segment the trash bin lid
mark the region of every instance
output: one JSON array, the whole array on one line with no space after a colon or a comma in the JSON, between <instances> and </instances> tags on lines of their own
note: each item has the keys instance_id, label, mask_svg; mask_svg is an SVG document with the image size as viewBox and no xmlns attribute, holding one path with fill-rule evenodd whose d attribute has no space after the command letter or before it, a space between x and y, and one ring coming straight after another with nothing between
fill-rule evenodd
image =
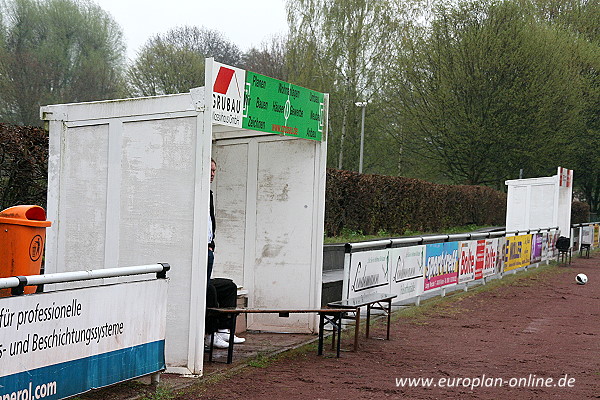
<instances>
[{"instance_id":1,"label":"trash bin lid","mask_svg":"<svg viewBox=\"0 0 600 400\"><path fill-rule=\"evenodd\" d=\"M36 227L48 227L51 225L51 221L46 221L46 212L42 207L35 205L20 205L18 206L10 207L0 212L0 224L9 224Z\"/></svg>"}]
</instances>

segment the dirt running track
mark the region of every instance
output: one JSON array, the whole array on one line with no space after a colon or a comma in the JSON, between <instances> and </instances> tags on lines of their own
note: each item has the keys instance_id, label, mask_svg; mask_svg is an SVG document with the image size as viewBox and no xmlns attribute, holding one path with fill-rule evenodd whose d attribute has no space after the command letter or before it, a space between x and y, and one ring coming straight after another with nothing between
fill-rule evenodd
<instances>
[{"instance_id":1,"label":"dirt running track","mask_svg":"<svg viewBox=\"0 0 600 400\"><path fill-rule=\"evenodd\" d=\"M359 352L344 352L340 358L315 356L314 352L277 361L264 368L248 368L227 379L207 386L198 394L185 393L177 400L206 399L413 399L581 399L600 398L600 255L596 254L589 259L574 259L571 267L562 267L526 277L511 285L457 299L437 306L424 316L398 319L393 322L391 341L362 339ZM433 378L431 387L397 386L397 381L404 378ZM573 280L579 271L587 274L590 282L582 287ZM379 326L372 331L375 336L383 336L383 328ZM351 345L348 338L343 345Z\"/></svg>"}]
</instances>

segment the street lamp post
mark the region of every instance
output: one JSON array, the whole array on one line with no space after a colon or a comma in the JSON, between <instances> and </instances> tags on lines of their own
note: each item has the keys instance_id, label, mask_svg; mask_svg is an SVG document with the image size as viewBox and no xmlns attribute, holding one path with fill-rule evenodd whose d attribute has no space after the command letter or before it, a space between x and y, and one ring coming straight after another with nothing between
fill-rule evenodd
<instances>
[{"instance_id":1,"label":"street lamp post","mask_svg":"<svg viewBox=\"0 0 600 400\"><path fill-rule=\"evenodd\" d=\"M356 102L355 105L362 108L362 121L361 128L360 147L359 168L359 174L362 174L363 168L363 163L364 141L364 135L365 117L365 113L367 104L366 100L365 102Z\"/></svg>"}]
</instances>

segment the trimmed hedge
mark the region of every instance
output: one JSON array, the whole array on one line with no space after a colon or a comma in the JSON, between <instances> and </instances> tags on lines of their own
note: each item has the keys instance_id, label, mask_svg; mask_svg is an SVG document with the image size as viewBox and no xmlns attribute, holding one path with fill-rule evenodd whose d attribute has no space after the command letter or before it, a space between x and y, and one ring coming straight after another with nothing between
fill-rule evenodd
<instances>
[{"instance_id":1,"label":"trimmed hedge","mask_svg":"<svg viewBox=\"0 0 600 400\"><path fill-rule=\"evenodd\" d=\"M407 231L438 232L446 228L471 224L480 225L505 226L506 194L484 186L448 185L433 184L422 180L388 176L361 174L355 172L332 169L327 169L325 209L325 232L327 236L338 236L344 229L370 235L384 231L392 234L402 234ZM48 133L39 127L17 126L0 123L0 210L18 204L37 204L45 208L48 154ZM572 206L572 223L589 222L590 210L589 204L575 201Z\"/></svg>"},{"instance_id":2,"label":"trimmed hedge","mask_svg":"<svg viewBox=\"0 0 600 400\"><path fill-rule=\"evenodd\" d=\"M0 123L0 210L18 204L36 204L46 208L47 167L48 163L48 132L41 128L28 126L17 126Z\"/></svg>"},{"instance_id":3,"label":"trimmed hedge","mask_svg":"<svg viewBox=\"0 0 600 400\"><path fill-rule=\"evenodd\" d=\"M399 177L364 174L348 171L327 169L325 216L325 232L327 236L338 236L343 229L360 232L366 235L373 235L383 231L396 234L402 234L408 230L413 231L438 232L447 228L472 224L481 225L504 226L506 214L506 194L488 187L478 186L433 184L422 180Z\"/></svg>"},{"instance_id":4,"label":"trimmed hedge","mask_svg":"<svg viewBox=\"0 0 600 400\"><path fill-rule=\"evenodd\" d=\"M590 222L590 207L588 203L576 201L573 201L571 211L571 224L577 224Z\"/></svg>"}]
</instances>

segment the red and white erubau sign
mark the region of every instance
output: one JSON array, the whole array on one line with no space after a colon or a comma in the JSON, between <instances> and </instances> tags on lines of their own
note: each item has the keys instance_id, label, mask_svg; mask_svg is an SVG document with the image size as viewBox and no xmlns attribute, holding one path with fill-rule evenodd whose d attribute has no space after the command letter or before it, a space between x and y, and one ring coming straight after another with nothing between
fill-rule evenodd
<instances>
[{"instance_id":1,"label":"red and white erubau sign","mask_svg":"<svg viewBox=\"0 0 600 400\"><path fill-rule=\"evenodd\" d=\"M243 115L245 80L246 71L241 69L216 62L213 62L212 91L212 99L213 103L212 110L212 123L241 128Z\"/></svg>"}]
</instances>

